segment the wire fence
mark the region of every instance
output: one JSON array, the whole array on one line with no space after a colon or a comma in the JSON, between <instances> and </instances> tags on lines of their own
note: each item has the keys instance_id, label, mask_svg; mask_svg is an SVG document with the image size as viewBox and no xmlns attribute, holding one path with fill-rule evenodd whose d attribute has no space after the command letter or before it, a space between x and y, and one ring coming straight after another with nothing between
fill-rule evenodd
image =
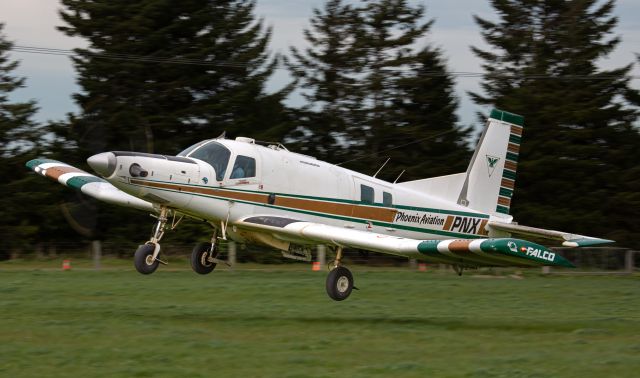
<instances>
[{"instance_id":1,"label":"wire fence","mask_svg":"<svg viewBox=\"0 0 640 378\"><path fill-rule=\"evenodd\" d=\"M60 242L40 243L36 245L10 250L0 247L0 260L19 259L96 258L96 247L100 257L130 259L138 247L139 243L127 242L106 242L78 241L76 242ZM630 273L640 268L640 261L637 251L626 248L600 247L598 248L553 248L554 252L558 253L576 265L577 269L569 269L543 268L543 272L549 274L574 272L579 273L605 274L610 273ZM230 242L220 241L219 246L220 259L225 259L229 257L230 248L233 248L233 259L235 263L284 264L294 263L297 261L283 257L282 253L273 249L240 244L231 246ZM384 254L355 250L345 250L344 258L349 264L375 266L383 266L404 267L423 270L427 268L434 269L437 265L425 264L420 261L411 261L406 258ZM195 244L179 243L162 243L162 255L173 258L188 258ZM318 261L321 249L310 249L311 261ZM325 256L320 260L328 262L333 260L335 254L330 250L326 250ZM444 268L438 265L439 269Z\"/></svg>"}]
</instances>

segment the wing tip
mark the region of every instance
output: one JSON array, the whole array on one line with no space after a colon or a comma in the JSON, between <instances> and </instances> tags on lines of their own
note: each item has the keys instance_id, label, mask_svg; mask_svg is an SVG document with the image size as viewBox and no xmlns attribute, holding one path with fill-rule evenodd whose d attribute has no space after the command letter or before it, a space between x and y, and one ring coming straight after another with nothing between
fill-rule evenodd
<instances>
[{"instance_id":1,"label":"wing tip","mask_svg":"<svg viewBox=\"0 0 640 378\"><path fill-rule=\"evenodd\" d=\"M587 247L605 244L615 243L614 240L595 238L583 238L579 239L572 239L564 241L562 245L566 247Z\"/></svg>"}]
</instances>

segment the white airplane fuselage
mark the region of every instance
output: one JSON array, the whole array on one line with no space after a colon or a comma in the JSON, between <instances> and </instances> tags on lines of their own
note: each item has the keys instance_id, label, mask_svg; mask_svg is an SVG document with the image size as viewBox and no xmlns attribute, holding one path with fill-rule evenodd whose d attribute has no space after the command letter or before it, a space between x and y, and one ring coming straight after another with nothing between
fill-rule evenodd
<instances>
[{"instance_id":1,"label":"white airplane fuselage","mask_svg":"<svg viewBox=\"0 0 640 378\"><path fill-rule=\"evenodd\" d=\"M204 142L182 157L176 157L126 152L111 152L115 157L115 169L106 179L121 190L144 200L165 205L187 215L214 223L229 221L229 225L247 216L266 215L298 219L341 227L415 239L479 238L488 236L484 227L491 216L428 194L368 176L275 146L261 146L246 138L235 140L216 139ZM223 172L216 172L212 164L190 156L210 143L222 144L230 153ZM247 177L233 178L233 166L240 157L254 159L256 169ZM239 241L261 242L248 233L239 232L230 226L228 235ZM131 173L131 167L136 164L146 173L145 177Z\"/></svg>"}]
</instances>

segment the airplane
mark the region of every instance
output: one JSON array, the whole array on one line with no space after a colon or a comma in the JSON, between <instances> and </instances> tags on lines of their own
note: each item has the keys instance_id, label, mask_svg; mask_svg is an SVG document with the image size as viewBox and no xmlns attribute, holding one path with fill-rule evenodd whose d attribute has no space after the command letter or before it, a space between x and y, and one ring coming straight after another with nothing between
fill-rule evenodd
<instances>
[{"instance_id":1,"label":"airplane","mask_svg":"<svg viewBox=\"0 0 640 378\"><path fill-rule=\"evenodd\" d=\"M191 267L197 274L209 274L222 261L217 259L219 239L272 247L282 251L284 256L311 261L311 246L324 244L336 253L326 280L326 291L331 299L338 301L348 298L354 287L353 274L342 262L344 248L350 248L406 257L432 263L451 264L460 275L467 268L515 266L519 267L550 266L574 267L569 261L545 246L513 236L536 238L558 242L567 247L590 246L614 241L564 232L518 225L509 214L513 193L524 120L522 116L495 109L491 112L466 172L406 182L392 183L290 151L278 143L264 145L250 138L238 137L232 140L221 137L202 141L187 148L176 156L120 151L103 152L89 157L86 162L99 176L55 160L35 159L26 163L27 167L42 175L99 200L149 212L158 218L150 239L134 252L134 266L139 273L150 274L166 262L160 259L160 242L167 228L175 228L184 217L205 221L212 227L211 242L196 244L191 255Z\"/></svg>"}]
</instances>

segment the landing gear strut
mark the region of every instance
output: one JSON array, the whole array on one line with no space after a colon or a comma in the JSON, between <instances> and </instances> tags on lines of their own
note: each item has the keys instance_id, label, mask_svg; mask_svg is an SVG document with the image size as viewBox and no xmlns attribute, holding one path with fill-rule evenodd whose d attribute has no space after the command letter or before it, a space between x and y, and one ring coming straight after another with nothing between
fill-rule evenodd
<instances>
[{"instance_id":1,"label":"landing gear strut","mask_svg":"<svg viewBox=\"0 0 640 378\"><path fill-rule=\"evenodd\" d=\"M350 295L353 288L353 277L350 271L345 267L341 265L342 251L342 247L338 247L336 253L336 259L326 281L326 290L330 298L337 301L341 301L345 299Z\"/></svg>"},{"instance_id":2,"label":"landing gear strut","mask_svg":"<svg viewBox=\"0 0 640 378\"><path fill-rule=\"evenodd\" d=\"M191 266L194 271L199 274L207 274L212 272L215 268L217 264L216 256L218 255L217 234L217 229L214 229L214 232L210 242L198 243L192 251L191 258Z\"/></svg>"},{"instance_id":3,"label":"landing gear strut","mask_svg":"<svg viewBox=\"0 0 640 378\"><path fill-rule=\"evenodd\" d=\"M158 258L160 251L160 245L159 243L164 233L168 218L169 211L166 207L162 207L157 222L150 240L143 245L139 246L134 255L134 265L137 271L142 274L151 274L157 269L160 263L164 264L168 264ZM174 218L174 223L171 228L175 228L179 222L175 222L175 215Z\"/></svg>"}]
</instances>

